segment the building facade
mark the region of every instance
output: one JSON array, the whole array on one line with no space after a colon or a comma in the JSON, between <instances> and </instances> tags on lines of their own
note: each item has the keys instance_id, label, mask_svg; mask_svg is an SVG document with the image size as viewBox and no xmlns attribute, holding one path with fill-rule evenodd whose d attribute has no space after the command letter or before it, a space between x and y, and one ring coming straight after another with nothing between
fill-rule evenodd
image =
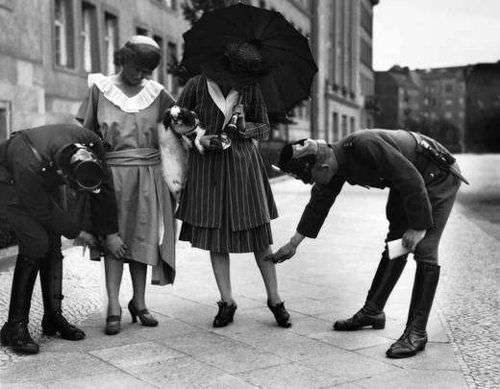
<instances>
[{"instance_id":1,"label":"building facade","mask_svg":"<svg viewBox=\"0 0 500 389\"><path fill-rule=\"evenodd\" d=\"M421 106L422 104L421 87L410 70L406 68L395 66L388 71L384 72L375 72L375 93L378 106L380 111L374 115L374 119L375 127L379 128L396 129L406 129L410 121L416 121L420 119Z\"/></svg>"},{"instance_id":2,"label":"building facade","mask_svg":"<svg viewBox=\"0 0 500 389\"><path fill-rule=\"evenodd\" d=\"M415 71L421 81L422 105L421 115L428 121L444 120L456 127L461 151L464 151L465 144L466 122L466 99L467 91L465 78L467 66L454 67L436 68Z\"/></svg>"},{"instance_id":3,"label":"building facade","mask_svg":"<svg viewBox=\"0 0 500 389\"><path fill-rule=\"evenodd\" d=\"M481 63L467 67L465 80L467 94L466 99L466 121L465 144L468 151L481 152L500 152L500 61L493 63Z\"/></svg>"},{"instance_id":4,"label":"building facade","mask_svg":"<svg viewBox=\"0 0 500 389\"><path fill-rule=\"evenodd\" d=\"M34 126L52 123L71 122L87 89L87 74L96 72L109 73L114 72L113 52L127 41L130 36L136 34L145 34L156 40L162 48L164 61L153 76L175 95L178 89L175 81L166 71L166 66L173 56L180 57L182 45L182 33L188 28L177 0L0 0L0 24L2 33L0 37L0 140L4 139L13 131Z\"/></svg>"},{"instance_id":5,"label":"building facade","mask_svg":"<svg viewBox=\"0 0 500 389\"><path fill-rule=\"evenodd\" d=\"M372 68L372 42L373 8L379 0L312 0L313 31L311 40L314 54L318 64L319 70L313 89L312 128L312 136L326 139L331 143L360 128L372 128L374 123L373 114L368 108L367 102L374 97L374 74Z\"/></svg>"}]
</instances>

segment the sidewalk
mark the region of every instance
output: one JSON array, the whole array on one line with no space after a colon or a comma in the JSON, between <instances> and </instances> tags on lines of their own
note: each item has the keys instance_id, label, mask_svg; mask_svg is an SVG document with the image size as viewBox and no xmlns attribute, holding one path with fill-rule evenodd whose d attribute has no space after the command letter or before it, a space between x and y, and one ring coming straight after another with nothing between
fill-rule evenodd
<instances>
[{"instance_id":1,"label":"sidewalk","mask_svg":"<svg viewBox=\"0 0 500 389\"><path fill-rule=\"evenodd\" d=\"M387 192L345 186L317 240L304 241L295 258L278 267L281 294L293 317L293 327L289 329L278 328L266 304L265 291L252 255L234 255L231 264L233 287L238 305L234 323L226 328L215 329L210 326L217 309L218 294L207 253L178 244L178 276L174 287L148 286L147 298L149 306L161 323L157 328L148 328L130 323L128 312L123 312L122 332L114 337L104 335L102 265L81 259L81 249L73 248L66 250L64 302L68 316L81 323L88 337L79 343L41 337L41 353L35 356L23 357L11 354L3 347L0 353L0 384L2 389L15 388L143 387L266 388L467 388L466 383L448 337L446 323L440 310L440 292L428 325L430 344L417 357L401 360L385 359L385 350L401 335L408 310L415 266L411 259L385 310L388 318L385 329L343 333L331 331L333 321L351 315L362 305L379 260L387 225L383 214ZM276 250L292 233L308 200L310 188L294 180L281 180L272 184L281 217L272 224ZM0 274L0 320L5 321L12 270ZM30 327L38 337L41 313L40 296L38 286L34 298ZM125 271L121 302L124 310L130 296L129 274ZM454 233L460 232L459 213L455 210L452 219Z\"/></svg>"}]
</instances>

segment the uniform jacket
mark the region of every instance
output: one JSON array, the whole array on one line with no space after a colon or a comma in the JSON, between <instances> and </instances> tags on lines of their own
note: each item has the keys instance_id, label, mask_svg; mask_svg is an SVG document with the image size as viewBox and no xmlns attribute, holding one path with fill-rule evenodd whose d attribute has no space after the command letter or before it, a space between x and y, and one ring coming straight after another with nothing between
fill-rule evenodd
<instances>
[{"instance_id":1,"label":"uniform jacket","mask_svg":"<svg viewBox=\"0 0 500 389\"><path fill-rule=\"evenodd\" d=\"M409 228L417 230L427 230L433 225L432 206L428 194L428 187L441 180L447 173L442 171L417 151L416 139L408 132L401 130L382 130L375 129L359 131L350 135L332 146L336 157L339 163L339 171L327 185L315 184L312 189L310 200L304 211L296 231L307 237L315 238L320 229L344 183L379 188L390 188L399 194L408 220ZM436 147L444 149L438 142L426 137L427 141Z\"/></svg>"},{"instance_id":2,"label":"uniform jacket","mask_svg":"<svg viewBox=\"0 0 500 389\"><path fill-rule=\"evenodd\" d=\"M264 224L277 217L277 212L261 156L253 139L261 140L267 139L270 129L267 111L260 89L257 85L244 87L240 92L241 103L244 107L246 122L245 137L233 139L231 147L221 152L206 152L202 155L195 151L191 151L190 155L188 176L185 189L182 194L177 217L195 226L209 228L220 228L222 221L222 209L226 209L230 216L232 231L247 230ZM195 111L200 121L200 126L207 130L207 134L219 134L223 128L227 118L211 97L205 75L199 75L188 81L177 103L178 105Z\"/></svg>"},{"instance_id":3,"label":"uniform jacket","mask_svg":"<svg viewBox=\"0 0 500 389\"><path fill-rule=\"evenodd\" d=\"M50 232L61 235L71 239L76 237L83 227L60 207L57 201L60 187L64 182L54 169L41 170L47 166L37 158L24 138L19 134L15 133L10 139L0 145L0 181L13 185L18 199L11 199L27 210L32 217ZM46 161L53 161L58 150L71 143L94 144L94 148L99 158L103 158L104 152L99 137L92 132L76 125L49 125L22 131L29 139L33 146ZM89 195L92 212L91 217L95 232L106 235L118 231L117 225L116 204L111 176L108 171L99 194L91 194L87 192L79 192L79 195Z\"/></svg>"}]
</instances>

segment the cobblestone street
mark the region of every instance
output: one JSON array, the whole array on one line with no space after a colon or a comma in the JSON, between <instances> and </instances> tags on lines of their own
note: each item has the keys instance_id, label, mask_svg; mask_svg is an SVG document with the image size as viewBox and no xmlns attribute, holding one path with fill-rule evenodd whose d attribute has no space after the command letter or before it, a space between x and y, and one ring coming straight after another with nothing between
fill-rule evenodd
<instances>
[{"instance_id":1,"label":"cobblestone street","mask_svg":"<svg viewBox=\"0 0 500 389\"><path fill-rule=\"evenodd\" d=\"M265 292L255 264L250 255L234 255L231 269L238 308L233 325L222 329L212 329L211 321L216 312L217 291L206 253L179 243L178 260L178 277L174 287L148 286L148 303L161 325L152 329L130 324L129 312L123 312L123 330L118 336L104 336L104 289L102 264L82 259L80 247L65 250L64 313L75 322L82 324L87 334L86 340L74 343L52 338L40 337L41 299L38 284L33 299L30 328L41 345L41 354L23 358L0 348L1 388L94 387L106 384L110 387L206 387L323 388L327 387L404 388L438 387L443 388L492 388L500 386L499 355L499 275L498 254L500 247L495 225L481 213L471 212L475 191L485 192L476 179L475 162L468 155L460 160L464 173L473 185L460 189L468 201L459 200L444 235L440 253L442 276L428 330L430 342L426 350L416 357L403 360L388 360L384 354L388 346L400 336L406 319L415 266L411 260L386 307L388 321L385 330L342 333L331 331L332 321L352 314L362 305L381 252L387 223L384 218L385 191L346 187L332 210L318 239L304 241L294 259L278 267L282 297L293 315L294 325L289 331L277 328L265 304ZM279 180L272 184L281 216L273 224L275 250L290 236L308 199L309 188L293 180ZM6 320L12 268L0 272L0 321ZM124 308L130 297L130 277L125 271L121 302ZM489 166L500 166L500 159L494 156L481 162ZM500 192L490 188L492 196ZM494 174L480 179L492 179Z\"/></svg>"}]
</instances>

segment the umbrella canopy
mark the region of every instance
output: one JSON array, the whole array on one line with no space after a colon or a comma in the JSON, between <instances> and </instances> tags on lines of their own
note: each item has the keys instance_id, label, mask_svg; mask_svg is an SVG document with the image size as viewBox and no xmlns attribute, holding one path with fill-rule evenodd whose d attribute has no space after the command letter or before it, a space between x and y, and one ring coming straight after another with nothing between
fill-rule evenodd
<instances>
[{"instance_id":1,"label":"umbrella canopy","mask_svg":"<svg viewBox=\"0 0 500 389\"><path fill-rule=\"evenodd\" d=\"M221 74L227 79L234 80L234 83L256 81L260 84L269 113L285 113L301 101L309 97L313 78L317 70L307 39L301 34L285 19L281 13L239 3L232 6L207 12L183 35L185 43L182 63L192 76L204 72L211 76L210 72ZM254 74L236 74L229 68L225 54L228 45L232 43L244 43L249 42L259 49L262 56L266 71Z\"/></svg>"}]
</instances>

